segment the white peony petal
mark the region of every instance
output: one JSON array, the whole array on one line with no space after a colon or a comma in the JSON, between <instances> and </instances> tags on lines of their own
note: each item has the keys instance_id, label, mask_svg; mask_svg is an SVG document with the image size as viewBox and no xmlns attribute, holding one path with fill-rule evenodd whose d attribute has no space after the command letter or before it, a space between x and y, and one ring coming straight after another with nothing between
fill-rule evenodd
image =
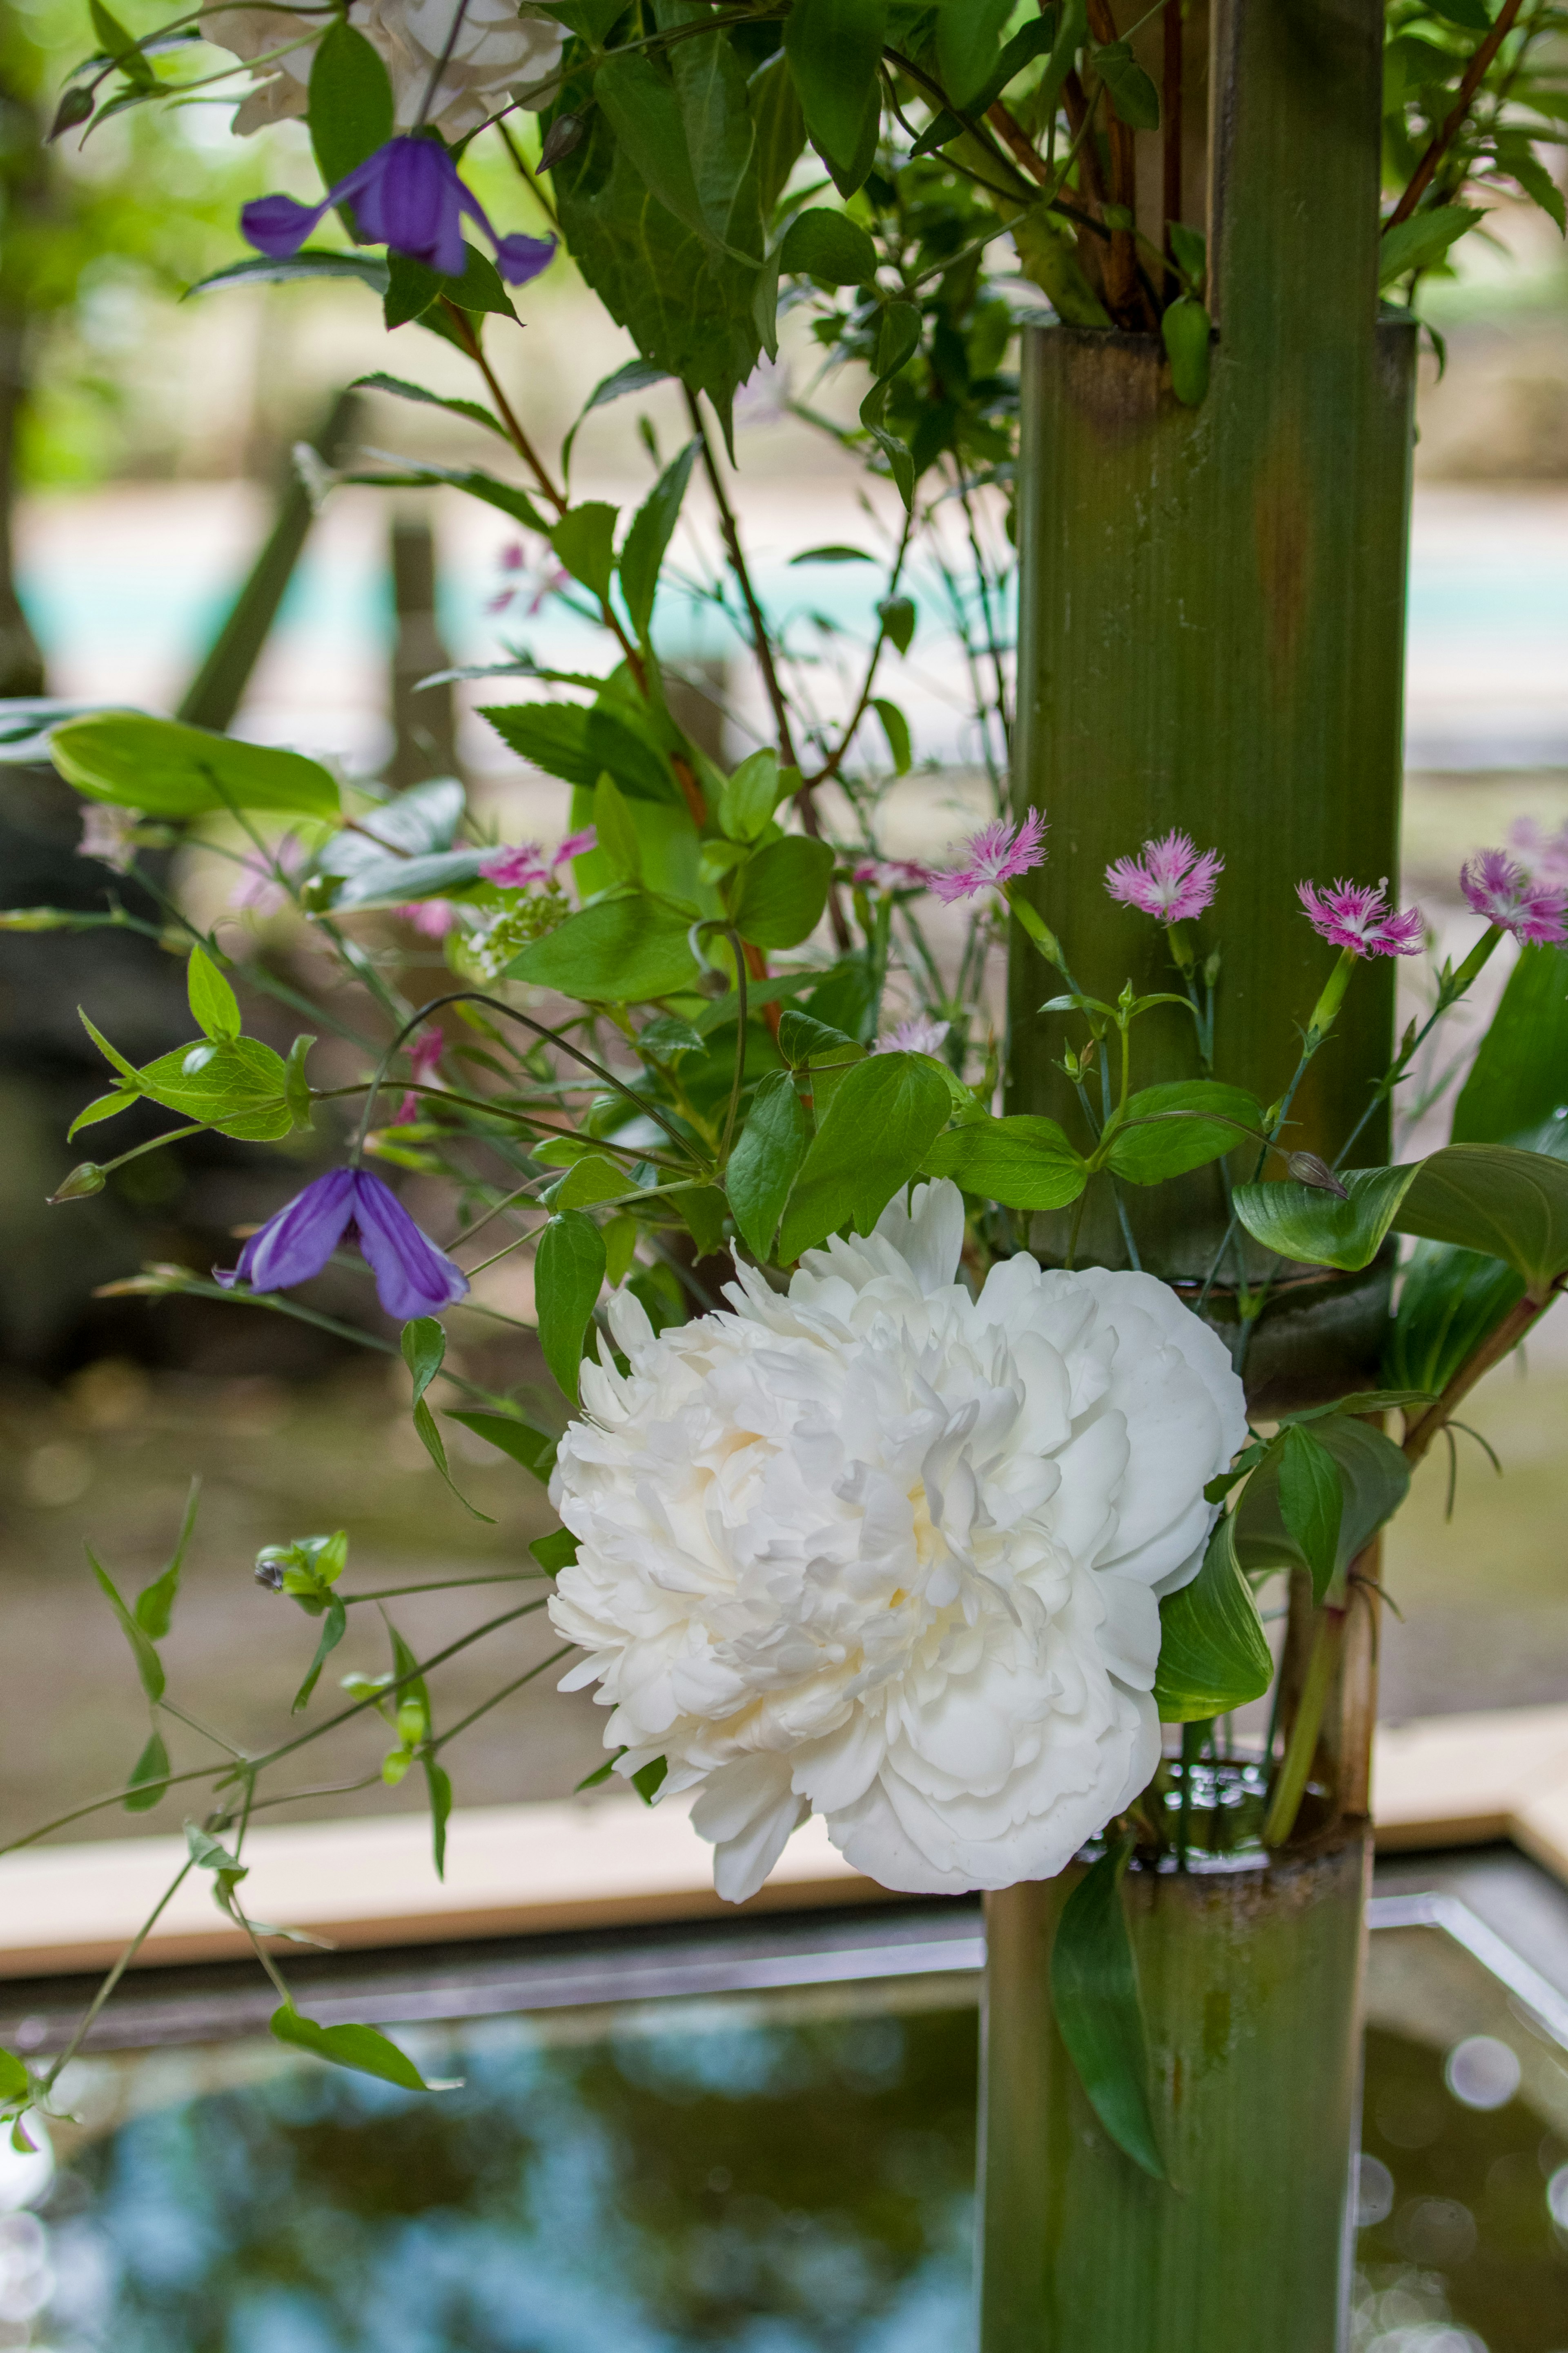
<instances>
[{"instance_id":1,"label":"white peony petal","mask_svg":"<svg viewBox=\"0 0 1568 2353\"><path fill-rule=\"evenodd\" d=\"M964 1219L962 1194L950 1180L915 1186L907 1209L902 1191L895 1195L879 1217L874 1232L890 1246L909 1267L920 1292L929 1295L954 1283L963 1243Z\"/></svg>"},{"instance_id":2,"label":"white peony petal","mask_svg":"<svg viewBox=\"0 0 1568 2353\"><path fill-rule=\"evenodd\" d=\"M715 1889L725 1901L743 1903L763 1885L791 1834L811 1810L790 1788L790 1766L783 1757L752 1755L714 1773L691 1811L691 1824L699 1835L715 1844Z\"/></svg>"}]
</instances>

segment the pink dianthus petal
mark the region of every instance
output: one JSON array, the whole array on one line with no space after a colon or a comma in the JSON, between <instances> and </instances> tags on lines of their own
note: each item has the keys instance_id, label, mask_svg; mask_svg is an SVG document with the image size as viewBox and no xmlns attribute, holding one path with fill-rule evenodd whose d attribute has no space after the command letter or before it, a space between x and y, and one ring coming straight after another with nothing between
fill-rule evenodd
<instances>
[{"instance_id":1,"label":"pink dianthus petal","mask_svg":"<svg viewBox=\"0 0 1568 2353\"><path fill-rule=\"evenodd\" d=\"M1023 822L1016 829L1004 819L994 819L971 836L963 848L961 864L932 875L931 887L940 900L951 904L987 888L997 888L1044 862L1045 816L1030 807Z\"/></svg>"},{"instance_id":2,"label":"pink dianthus petal","mask_svg":"<svg viewBox=\"0 0 1568 2353\"><path fill-rule=\"evenodd\" d=\"M1539 875L1533 879L1503 851L1491 849L1467 862L1459 875L1463 893L1471 909L1525 944L1560 944L1568 934L1568 886Z\"/></svg>"},{"instance_id":3,"label":"pink dianthus petal","mask_svg":"<svg viewBox=\"0 0 1568 2353\"><path fill-rule=\"evenodd\" d=\"M1139 858L1124 857L1107 867L1105 880L1110 896L1168 924L1191 920L1211 904L1225 860L1215 849L1198 852L1189 835L1175 829L1163 839L1146 840Z\"/></svg>"},{"instance_id":4,"label":"pink dianthus petal","mask_svg":"<svg viewBox=\"0 0 1568 2353\"><path fill-rule=\"evenodd\" d=\"M1357 955L1406 955L1421 952L1426 924L1418 908L1397 912L1385 902L1386 877L1376 886L1359 885L1342 878L1321 889L1304 881L1298 886L1299 900L1316 931L1331 944Z\"/></svg>"}]
</instances>

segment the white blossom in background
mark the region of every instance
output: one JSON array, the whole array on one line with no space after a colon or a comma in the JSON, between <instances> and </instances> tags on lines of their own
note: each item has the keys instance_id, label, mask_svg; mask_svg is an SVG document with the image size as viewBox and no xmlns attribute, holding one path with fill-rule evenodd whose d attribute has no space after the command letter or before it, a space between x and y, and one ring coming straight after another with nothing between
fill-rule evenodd
<instances>
[{"instance_id":1,"label":"white blossom in background","mask_svg":"<svg viewBox=\"0 0 1568 2353\"><path fill-rule=\"evenodd\" d=\"M388 68L394 90L395 129L412 131L424 117L450 141L477 129L508 103L513 86L526 89L554 71L565 37L560 24L511 0L351 0L347 21L372 41ZM263 58L292 42L301 43L269 63L235 116L234 128L246 135L276 120L305 113L310 68L321 34L333 19L319 9L301 15L286 8L247 6L237 4L209 8L202 19L203 37L247 61ZM426 104L431 79L452 36L453 19L460 7L461 21L433 99Z\"/></svg>"},{"instance_id":2,"label":"white blossom in background","mask_svg":"<svg viewBox=\"0 0 1568 2353\"><path fill-rule=\"evenodd\" d=\"M964 1228L961 1194L944 1181L894 1199L872 1235L807 1253L784 1296L749 1268L726 1293L734 1308L654 1335L638 1303L617 1293L610 1323L631 1371L584 1365L584 1415L563 1437L551 1494L580 1547L550 1607L555 1626L586 1651L562 1687L597 1683L623 1775L665 1756L668 1794L698 1788L693 1826L714 1844L717 1890L738 1902L761 1886L795 1827L815 1810L848 1862L887 1886L912 1892L959 1892L1051 1876L1148 1782L1160 1751L1152 1685L1160 1638L1158 1599L1195 1575L1214 1515L1202 1490L1246 1440L1243 1392L1222 1344L1160 1282L1142 1273L1045 1271L1026 1253L993 1269L977 1300L955 1279Z\"/></svg>"}]
</instances>

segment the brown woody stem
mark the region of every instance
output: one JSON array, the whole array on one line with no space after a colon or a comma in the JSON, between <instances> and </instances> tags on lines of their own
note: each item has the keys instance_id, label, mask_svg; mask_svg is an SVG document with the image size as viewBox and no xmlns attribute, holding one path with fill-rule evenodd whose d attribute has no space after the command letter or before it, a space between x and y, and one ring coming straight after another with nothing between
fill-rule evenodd
<instances>
[{"instance_id":1,"label":"brown woody stem","mask_svg":"<svg viewBox=\"0 0 1568 2353\"><path fill-rule=\"evenodd\" d=\"M1461 129L1486 73L1518 18L1523 0L1507 0L1496 21L1474 54L1463 78L1455 104L1425 151L1409 183L1384 227L1384 235L1410 216L1431 181L1445 153Z\"/></svg>"}]
</instances>

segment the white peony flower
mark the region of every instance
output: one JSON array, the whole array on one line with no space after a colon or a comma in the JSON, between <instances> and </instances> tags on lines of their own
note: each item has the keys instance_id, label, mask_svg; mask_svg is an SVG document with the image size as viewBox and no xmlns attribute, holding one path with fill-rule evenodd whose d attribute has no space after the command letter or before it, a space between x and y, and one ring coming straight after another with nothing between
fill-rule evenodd
<instances>
[{"instance_id":1,"label":"white peony flower","mask_svg":"<svg viewBox=\"0 0 1568 2353\"><path fill-rule=\"evenodd\" d=\"M423 118L453 140L477 129L507 104L514 84L526 88L550 75L558 64L565 35L561 25L511 0L350 0L347 21L372 41L388 68L394 90L395 129L410 132ZM276 120L305 113L309 79L317 42L333 18L317 7L309 13L227 0L203 18L203 37L246 60L267 58L271 62L235 115L234 129L246 135ZM439 66L439 83L426 106L426 96ZM295 41L279 58L272 53Z\"/></svg>"},{"instance_id":2,"label":"white peony flower","mask_svg":"<svg viewBox=\"0 0 1568 2353\"><path fill-rule=\"evenodd\" d=\"M1152 1685L1160 1639L1158 1599L1195 1575L1215 1514L1202 1490L1246 1440L1242 1387L1218 1338L1145 1273L1044 1271L1026 1254L993 1268L977 1300L955 1279L964 1228L961 1194L945 1181L895 1198L872 1234L807 1253L784 1296L749 1268L726 1293L734 1308L654 1335L638 1303L617 1294L610 1322L631 1371L584 1366L584 1417L566 1431L550 1492L581 1548L550 1607L554 1624L587 1651L562 1688L596 1683L624 1775L664 1755L668 1792L700 1787L692 1822L714 1845L717 1890L738 1902L762 1885L792 1831L815 1810L850 1863L891 1888L953 1893L1051 1876L1146 1784L1160 1753Z\"/></svg>"}]
</instances>

